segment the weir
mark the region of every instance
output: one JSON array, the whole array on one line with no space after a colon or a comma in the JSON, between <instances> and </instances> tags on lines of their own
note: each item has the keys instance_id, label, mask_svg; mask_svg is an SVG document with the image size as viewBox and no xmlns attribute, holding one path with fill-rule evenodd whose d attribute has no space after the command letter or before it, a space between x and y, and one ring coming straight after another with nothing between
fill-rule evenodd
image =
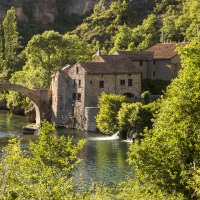
<instances>
[{"instance_id":1,"label":"weir","mask_svg":"<svg viewBox=\"0 0 200 200\"><path fill-rule=\"evenodd\" d=\"M48 120L49 118L49 112L48 112L51 107L52 90L40 89L30 89L23 86L14 84L6 83L0 83L0 92L5 91L15 91L20 93L30 98L33 103L35 107L36 113L36 125L39 125L41 121L41 120L46 119Z\"/></svg>"}]
</instances>

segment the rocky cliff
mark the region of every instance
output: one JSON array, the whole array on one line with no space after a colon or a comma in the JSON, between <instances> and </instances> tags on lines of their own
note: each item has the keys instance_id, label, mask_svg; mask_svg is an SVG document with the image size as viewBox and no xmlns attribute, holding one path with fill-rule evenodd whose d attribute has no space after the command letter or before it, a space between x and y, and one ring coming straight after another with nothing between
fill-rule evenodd
<instances>
[{"instance_id":1,"label":"rocky cliff","mask_svg":"<svg viewBox=\"0 0 200 200\"><path fill-rule=\"evenodd\" d=\"M61 18L63 16L68 16L73 15L84 16L87 14L91 13L91 12L93 8L100 0L1 0L0 3L0 22L4 19L7 10L11 8L11 6L14 6L16 10L17 17L19 21L27 21L31 18L33 19L37 22L44 24L50 23L54 23L57 18ZM105 4L110 4L115 0L105 0Z\"/></svg>"}]
</instances>

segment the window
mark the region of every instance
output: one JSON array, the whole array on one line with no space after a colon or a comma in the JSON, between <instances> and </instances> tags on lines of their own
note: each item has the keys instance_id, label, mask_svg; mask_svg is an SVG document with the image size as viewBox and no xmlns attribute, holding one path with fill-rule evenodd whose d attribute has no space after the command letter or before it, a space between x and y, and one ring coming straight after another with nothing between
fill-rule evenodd
<instances>
[{"instance_id":1,"label":"window","mask_svg":"<svg viewBox=\"0 0 200 200\"><path fill-rule=\"evenodd\" d=\"M90 84L92 84L92 81L90 81Z\"/></svg>"},{"instance_id":2,"label":"window","mask_svg":"<svg viewBox=\"0 0 200 200\"><path fill-rule=\"evenodd\" d=\"M104 81L99 81L99 86L100 88L104 88Z\"/></svg>"},{"instance_id":3,"label":"window","mask_svg":"<svg viewBox=\"0 0 200 200\"><path fill-rule=\"evenodd\" d=\"M155 71L153 71L153 77L155 77Z\"/></svg>"},{"instance_id":4,"label":"window","mask_svg":"<svg viewBox=\"0 0 200 200\"><path fill-rule=\"evenodd\" d=\"M154 59L153 62L154 66L156 63L156 61Z\"/></svg>"},{"instance_id":5,"label":"window","mask_svg":"<svg viewBox=\"0 0 200 200\"><path fill-rule=\"evenodd\" d=\"M143 65L143 61L139 61L139 65L142 66Z\"/></svg>"},{"instance_id":6,"label":"window","mask_svg":"<svg viewBox=\"0 0 200 200\"><path fill-rule=\"evenodd\" d=\"M125 85L125 80L120 80L120 85Z\"/></svg>"},{"instance_id":7,"label":"window","mask_svg":"<svg viewBox=\"0 0 200 200\"><path fill-rule=\"evenodd\" d=\"M81 101L81 93L78 93L77 96L77 100L80 101Z\"/></svg>"},{"instance_id":8,"label":"window","mask_svg":"<svg viewBox=\"0 0 200 200\"><path fill-rule=\"evenodd\" d=\"M81 80L79 80L79 87L81 87Z\"/></svg>"},{"instance_id":9,"label":"window","mask_svg":"<svg viewBox=\"0 0 200 200\"><path fill-rule=\"evenodd\" d=\"M133 79L128 79L128 86L132 86L133 85L132 80Z\"/></svg>"},{"instance_id":10,"label":"window","mask_svg":"<svg viewBox=\"0 0 200 200\"><path fill-rule=\"evenodd\" d=\"M76 101L76 93L73 93L72 97L74 101L75 99Z\"/></svg>"},{"instance_id":11,"label":"window","mask_svg":"<svg viewBox=\"0 0 200 200\"><path fill-rule=\"evenodd\" d=\"M73 85L75 88L76 83L75 79L73 79Z\"/></svg>"},{"instance_id":12,"label":"window","mask_svg":"<svg viewBox=\"0 0 200 200\"><path fill-rule=\"evenodd\" d=\"M79 72L79 68L77 66L76 68L76 74L80 73Z\"/></svg>"}]
</instances>

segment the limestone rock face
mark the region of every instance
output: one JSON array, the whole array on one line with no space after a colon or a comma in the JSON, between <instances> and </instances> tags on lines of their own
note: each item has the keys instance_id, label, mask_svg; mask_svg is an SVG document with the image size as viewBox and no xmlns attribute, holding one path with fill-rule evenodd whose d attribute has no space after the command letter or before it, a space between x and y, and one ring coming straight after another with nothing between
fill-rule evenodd
<instances>
[{"instance_id":1,"label":"limestone rock face","mask_svg":"<svg viewBox=\"0 0 200 200\"><path fill-rule=\"evenodd\" d=\"M100 0L1 0L0 3L0 21L1 23L6 14L7 10L9 10L12 6L15 7L18 20L22 21L26 21L29 20L30 16L34 18L37 22L39 22L43 24L50 23L54 23L55 19L61 14L68 15L68 16L72 15L76 15L83 16L91 12L93 8ZM105 0L105 5L110 5L114 0Z\"/></svg>"}]
</instances>

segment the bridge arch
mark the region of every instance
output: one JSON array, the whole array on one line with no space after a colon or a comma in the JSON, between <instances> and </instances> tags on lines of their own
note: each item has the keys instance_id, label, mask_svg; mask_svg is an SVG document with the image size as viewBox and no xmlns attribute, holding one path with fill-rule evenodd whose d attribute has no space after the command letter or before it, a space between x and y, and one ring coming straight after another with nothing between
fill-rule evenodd
<instances>
[{"instance_id":1,"label":"bridge arch","mask_svg":"<svg viewBox=\"0 0 200 200\"><path fill-rule=\"evenodd\" d=\"M26 96L30 98L33 103L35 107L36 113L36 124L38 125L42 119L47 119L47 113L51 106L51 90L39 89L30 89L23 86L14 84L6 83L1 83L0 86L0 92L3 91L15 91L25 95Z\"/></svg>"}]
</instances>

